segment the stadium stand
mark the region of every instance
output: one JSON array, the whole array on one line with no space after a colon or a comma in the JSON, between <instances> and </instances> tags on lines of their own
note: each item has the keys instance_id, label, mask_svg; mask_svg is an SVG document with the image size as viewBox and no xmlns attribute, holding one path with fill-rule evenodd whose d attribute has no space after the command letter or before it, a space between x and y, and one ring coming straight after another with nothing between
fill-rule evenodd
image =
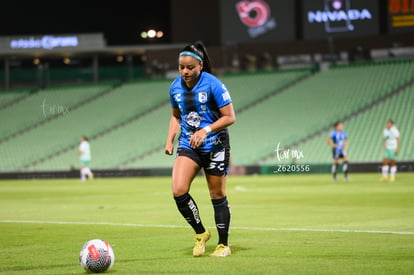
<instances>
[{"instance_id":1,"label":"stadium stand","mask_svg":"<svg viewBox=\"0 0 414 275\"><path fill-rule=\"evenodd\" d=\"M0 154L10 156L2 161L1 170L16 170L27 169L47 159L56 157L65 152L76 147L79 141L80 136L85 135L92 138L106 132L113 131L122 124L143 114L158 104L166 101L164 92L168 87L168 83L164 81L149 81L145 82L127 84L115 89L111 92L87 102L74 110L69 109L68 114L62 115L41 125L22 135L17 136L0 144ZM38 106L34 113L42 115L40 105L36 104Z\"/></svg>"},{"instance_id":2,"label":"stadium stand","mask_svg":"<svg viewBox=\"0 0 414 275\"><path fill-rule=\"evenodd\" d=\"M10 104L0 110L0 143L25 131L28 131L40 123L46 122L51 119L67 113L76 108L80 103L103 93L112 88L113 83L102 83L98 85L68 86L49 88L32 93L24 98L14 105ZM14 123L9 123L11 117ZM20 96L21 92L16 95Z\"/></svg>"},{"instance_id":3,"label":"stadium stand","mask_svg":"<svg viewBox=\"0 0 414 275\"><path fill-rule=\"evenodd\" d=\"M169 83L162 82L162 90L157 87L155 91L148 90L148 93L161 96L165 103L158 108L156 108L157 103L147 106L149 111L137 119L117 129L101 136L97 136L91 143L94 154L94 159L93 163L94 167L108 168L166 167L171 166L171 158L166 157L163 153L163 148L165 141L171 111L168 101L168 91ZM224 77L223 81L230 90L236 92L231 96L240 109L245 108L251 103L261 98L265 97L297 79L309 74L310 70L295 70L297 71L279 72L269 72L258 74L243 74ZM77 166L77 158L72 149L62 154L31 166L31 169L47 170L48 169L66 169ZM136 90L145 90L145 83L138 82ZM148 96L144 93L142 100L148 100ZM130 100L123 95L119 100ZM111 148L111 154L108 154L108 148ZM122 106L125 104L118 104L117 106ZM121 89L125 89L124 85Z\"/></svg>"},{"instance_id":4,"label":"stadium stand","mask_svg":"<svg viewBox=\"0 0 414 275\"><path fill-rule=\"evenodd\" d=\"M378 148L385 121L391 115L401 129L402 139L407 139L414 134L414 127L409 123L413 117L413 99L414 61L385 62L339 65L328 70L315 73L310 69L236 74L220 77L232 94L238 122L230 128L232 151L232 161L233 165L275 164L275 148L279 142L281 147L297 145L305 154L303 161L309 163L330 163L329 149L324 140L334 120L346 120L345 128L351 137L350 155L353 161L377 161L380 153ZM164 155L163 150L170 114L168 91L171 80L127 82L115 88L108 84L71 86L42 91L26 97L0 110L1 127L6 130L1 132L0 153L3 157L0 161L0 171L33 171L78 169L77 146L81 135L90 137L93 154L92 169L117 169L171 167L173 158ZM47 103L66 106L69 111L65 114L59 114L48 120L44 117L42 103L45 98ZM401 157L408 160L414 159L412 152L413 148L408 145ZM7 117L16 117L11 125L7 125ZM16 99L8 99L4 102L12 102Z\"/></svg>"},{"instance_id":5,"label":"stadium stand","mask_svg":"<svg viewBox=\"0 0 414 275\"><path fill-rule=\"evenodd\" d=\"M414 117L414 83L401 92L392 96L365 110L358 115L344 121L345 129L349 137L350 143L348 154L351 162L364 162L381 161L382 157L383 133L387 119L392 118L400 131L402 143L400 153L398 157L399 161L406 161L414 159L414 145L411 138L414 134L414 127L412 120ZM293 148L298 148L304 152L305 157L297 163L307 163L311 164L320 163L328 163L331 159L331 150L325 140L333 128L329 127L329 130L322 131L317 135L302 143L296 144ZM269 158L262 164L275 164L275 158Z\"/></svg>"},{"instance_id":6,"label":"stadium stand","mask_svg":"<svg viewBox=\"0 0 414 275\"><path fill-rule=\"evenodd\" d=\"M26 97L30 95L30 93L29 89L15 89L11 90L8 90L0 92L0 110L6 108L7 108L12 105L15 104Z\"/></svg>"},{"instance_id":7,"label":"stadium stand","mask_svg":"<svg viewBox=\"0 0 414 275\"><path fill-rule=\"evenodd\" d=\"M229 90L231 94L236 113L242 112L281 91L303 78L308 76L311 74L311 70L307 69L305 70L295 70L282 72L278 71L250 74L241 74L222 77L220 78ZM167 167L171 166L172 162L171 158L166 157L163 153L163 148L167 131L166 127L162 141L158 147L158 150L154 149L147 154L133 159L129 164L130 167Z\"/></svg>"},{"instance_id":8,"label":"stadium stand","mask_svg":"<svg viewBox=\"0 0 414 275\"><path fill-rule=\"evenodd\" d=\"M388 62L357 65L339 66L316 74L312 77L296 84L283 93L277 95L239 115L237 123L231 128L234 163L242 165L257 164L264 160L275 156L274 151L279 143L283 147L294 143L307 137L320 130L330 126L337 120L341 119L380 98L395 91L400 86L414 79L414 62L410 61L402 62Z\"/></svg>"}]
</instances>

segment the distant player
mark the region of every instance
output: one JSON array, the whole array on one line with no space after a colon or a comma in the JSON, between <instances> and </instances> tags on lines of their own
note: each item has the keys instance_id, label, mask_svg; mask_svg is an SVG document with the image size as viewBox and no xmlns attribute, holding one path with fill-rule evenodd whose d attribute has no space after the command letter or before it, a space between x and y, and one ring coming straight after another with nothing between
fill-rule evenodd
<instances>
[{"instance_id":1,"label":"distant player","mask_svg":"<svg viewBox=\"0 0 414 275\"><path fill-rule=\"evenodd\" d=\"M337 181L337 172L340 159L343 163L342 169L344 174L344 180L348 180L348 160L346 154L348 147L348 137L346 133L343 129L343 124L340 120L334 124L334 130L326 139L327 143L332 147L333 156L333 160L332 171L334 181Z\"/></svg>"},{"instance_id":2,"label":"distant player","mask_svg":"<svg viewBox=\"0 0 414 275\"><path fill-rule=\"evenodd\" d=\"M88 179L92 180L94 176L92 172L89 167L91 159L91 152L90 145L88 141L87 137L83 136L80 141L80 146L79 144L78 150L80 161L80 167L81 165L80 171L80 175L81 181L85 181L87 176L89 178Z\"/></svg>"},{"instance_id":3,"label":"distant player","mask_svg":"<svg viewBox=\"0 0 414 275\"><path fill-rule=\"evenodd\" d=\"M206 243L210 238L211 234L208 228L203 226L197 204L189 193L192 181L203 168L214 211L214 218L219 237L216 249L210 256L217 257L225 257L231 254L228 238L231 214L226 194L226 183L229 164L230 151L229 137L227 127L235 123L235 115L230 94L222 82L211 74L210 60L204 45L198 42L184 47L178 57L178 65L180 76L174 80L170 87L170 99L172 111L167 139L164 152L169 155L173 154L174 140L180 128L179 143L172 173L172 191L178 210L191 226L196 234L196 241L193 251L193 257L200 257L205 253Z\"/></svg>"},{"instance_id":4,"label":"distant player","mask_svg":"<svg viewBox=\"0 0 414 275\"><path fill-rule=\"evenodd\" d=\"M384 140L384 154L383 159L382 174L381 181L385 181L388 180L388 173L389 175L389 180L394 183L397 170L396 161L396 156L398 155L400 144L400 135L399 131L394 124L393 120L389 119L386 123L386 127L383 132Z\"/></svg>"}]
</instances>

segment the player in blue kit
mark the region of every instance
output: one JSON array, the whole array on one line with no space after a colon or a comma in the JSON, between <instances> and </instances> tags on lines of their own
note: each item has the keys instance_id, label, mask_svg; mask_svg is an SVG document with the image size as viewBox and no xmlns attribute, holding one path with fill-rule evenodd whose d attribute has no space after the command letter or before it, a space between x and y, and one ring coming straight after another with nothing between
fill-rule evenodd
<instances>
[{"instance_id":1,"label":"player in blue kit","mask_svg":"<svg viewBox=\"0 0 414 275\"><path fill-rule=\"evenodd\" d=\"M215 222L219 237L216 249L210 256L217 257L229 256L231 252L228 242L228 235L230 223L230 210L226 195L226 176L228 171L230 152L229 137L227 127L233 124L236 119L230 95L224 84L211 73L210 59L204 46L200 41L185 47L179 54L178 62L180 76L170 85L170 99L172 111L165 148L165 154L173 155L174 141L177 134L181 130L178 140L178 146L172 174L172 191L178 210L196 232L196 240L192 256L197 257L204 255L206 243L211 238L211 233L202 223L197 205L189 193L191 184L193 180L201 169L203 168L214 210Z\"/></svg>"},{"instance_id":2,"label":"player in blue kit","mask_svg":"<svg viewBox=\"0 0 414 275\"><path fill-rule=\"evenodd\" d=\"M346 133L343 129L343 124L340 120L334 124L334 129L331 133L326 139L328 144L332 147L333 156L333 160L332 171L334 181L337 181L337 172L340 158L343 162L342 168L344 175L344 180L348 180L348 162L347 155L348 141L348 137Z\"/></svg>"}]
</instances>

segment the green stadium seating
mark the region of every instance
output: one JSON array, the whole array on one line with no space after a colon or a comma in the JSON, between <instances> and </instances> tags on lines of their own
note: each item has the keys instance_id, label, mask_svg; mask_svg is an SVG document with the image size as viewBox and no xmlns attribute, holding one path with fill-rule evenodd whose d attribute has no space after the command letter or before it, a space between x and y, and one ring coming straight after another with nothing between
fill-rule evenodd
<instances>
[{"instance_id":1,"label":"green stadium seating","mask_svg":"<svg viewBox=\"0 0 414 275\"><path fill-rule=\"evenodd\" d=\"M13 103L24 98L24 97L29 95L30 93L31 92L27 89L13 89L11 90L0 90L0 109L6 108Z\"/></svg>"},{"instance_id":2,"label":"green stadium seating","mask_svg":"<svg viewBox=\"0 0 414 275\"><path fill-rule=\"evenodd\" d=\"M0 109L0 141L8 136L15 134L25 129L30 129L32 126L42 122L55 116L60 116L69 114L76 105L90 97L92 97L112 87L113 83L103 83L98 85L96 84L90 85L59 87L49 88L36 92L9 108Z\"/></svg>"},{"instance_id":3,"label":"green stadium seating","mask_svg":"<svg viewBox=\"0 0 414 275\"><path fill-rule=\"evenodd\" d=\"M168 87L169 83L165 81L149 82L126 84L99 98L72 111L69 109L68 115L62 115L55 119L32 130L24 135L20 135L6 142L0 144L0 154L11 156L1 161L1 170L27 169L34 166L38 161L63 151L78 144L79 138L83 135L91 137L106 131L110 131L129 119L143 114L158 104L165 102L168 95ZM15 154L16 150L22 150L22 154ZM37 105L37 112L40 112L40 105Z\"/></svg>"},{"instance_id":4,"label":"green stadium seating","mask_svg":"<svg viewBox=\"0 0 414 275\"><path fill-rule=\"evenodd\" d=\"M400 63L386 63L356 66L346 66L333 68L319 73L293 86L286 91L273 97L238 116L238 122L231 128L234 163L243 165L267 162L267 158L272 158L277 145L280 141L281 146L286 146L302 139L344 117L385 95L390 93L400 85L414 78L414 62L402 62Z\"/></svg>"},{"instance_id":5,"label":"green stadium seating","mask_svg":"<svg viewBox=\"0 0 414 275\"><path fill-rule=\"evenodd\" d=\"M414 145L412 137L414 134L414 126L412 122L414 117L414 84L400 93L392 97L357 116L350 119L344 122L344 129L347 133L349 137L349 145L348 156L351 162L364 162L381 161L382 157L383 136L382 136L386 121L390 118L394 120L401 134L401 149L398 160L414 160ZM305 163L331 163L331 149L325 141L326 138L333 129L330 129L301 144L297 145L304 153L306 157L300 162ZM275 160L268 159L265 164L272 164Z\"/></svg>"},{"instance_id":6,"label":"green stadium seating","mask_svg":"<svg viewBox=\"0 0 414 275\"><path fill-rule=\"evenodd\" d=\"M337 120L351 117L345 120L345 129L350 137L349 155L352 162L378 161L381 157L382 130L389 116L394 119L401 132L403 142L400 160L414 160L413 143L409 141L414 132L413 117L414 89L412 85L392 97L382 98L395 92L402 85L414 80L414 61L401 61L339 66L312 75L311 70L303 70L245 73L219 77L230 91L236 111L237 123L229 128L232 151L232 163L236 165L275 164L275 149L279 142L282 148L301 141L296 147L305 153L301 163L331 163L330 149L325 141L330 125ZM172 167L173 157L166 156L163 151L171 111L168 93L170 80L128 82L104 94L105 89L112 88L110 84L70 86L62 88L50 88L36 93L0 110L0 153L3 157L0 161L0 171L37 170L59 170L78 169L77 146L82 135L90 136L93 159L92 164L93 169ZM42 104L45 98L47 103L68 107L68 112L45 121ZM0 103L15 101L14 95L5 95L3 100L0 94ZM10 139L4 138L22 130L29 129ZM367 108L379 100L378 104Z\"/></svg>"}]
</instances>

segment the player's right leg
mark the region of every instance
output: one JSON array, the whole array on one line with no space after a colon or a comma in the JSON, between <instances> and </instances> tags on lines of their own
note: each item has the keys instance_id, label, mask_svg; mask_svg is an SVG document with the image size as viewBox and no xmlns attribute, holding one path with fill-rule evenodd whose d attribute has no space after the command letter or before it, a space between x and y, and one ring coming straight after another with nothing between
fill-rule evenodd
<instances>
[{"instance_id":1,"label":"player's right leg","mask_svg":"<svg viewBox=\"0 0 414 275\"><path fill-rule=\"evenodd\" d=\"M390 162L390 181L393 182L395 181L395 177L397 170L396 162L395 159L392 159Z\"/></svg>"},{"instance_id":2,"label":"player's right leg","mask_svg":"<svg viewBox=\"0 0 414 275\"><path fill-rule=\"evenodd\" d=\"M195 202L189 193L191 182L200 170L200 166L193 160L191 158L184 155L179 155L175 160L172 177L172 191L178 210L195 231L196 235L196 242L193 251L193 256L198 257L203 255L205 251L205 243L209 240L211 235L209 230L204 227L201 221L197 204Z\"/></svg>"},{"instance_id":3,"label":"player's right leg","mask_svg":"<svg viewBox=\"0 0 414 275\"><path fill-rule=\"evenodd\" d=\"M81 166L80 171L80 180L82 181L86 181L86 177L87 173L85 167L83 166Z\"/></svg>"},{"instance_id":4,"label":"player's right leg","mask_svg":"<svg viewBox=\"0 0 414 275\"><path fill-rule=\"evenodd\" d=\"M386 181L388 180L389 164L388 166L389 160L388 158L384 158L383 160L383 164L381 169L382 171L382 176L380 180L381 181Z\"/></svg>"}]
</instances>

